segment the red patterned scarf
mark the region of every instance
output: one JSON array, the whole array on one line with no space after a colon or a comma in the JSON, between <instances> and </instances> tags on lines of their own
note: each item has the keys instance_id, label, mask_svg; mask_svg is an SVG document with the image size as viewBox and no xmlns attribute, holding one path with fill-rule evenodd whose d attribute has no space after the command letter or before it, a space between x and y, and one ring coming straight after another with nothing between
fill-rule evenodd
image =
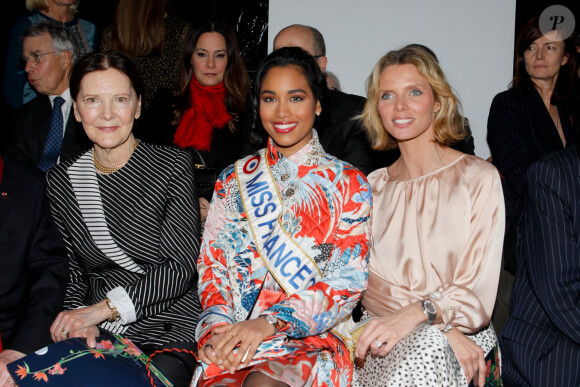
<instances>
[{"instance_id":1,"label":"red patterned scarf","mask_svg":"<svg viewBox=\"0 0 580 387\"><path fill-rule=\"evenodd\" d=\"M194 75L190 83L191 102L191 106L184 114L180 122L174 137L174 143L181 148L192 147L204 151L209 151L211 143L213 130L222 128L231 121L232 117L227 111L225 104L225 89L222 81L216 86L202 86Z\"/></svg>"}]
</instances>

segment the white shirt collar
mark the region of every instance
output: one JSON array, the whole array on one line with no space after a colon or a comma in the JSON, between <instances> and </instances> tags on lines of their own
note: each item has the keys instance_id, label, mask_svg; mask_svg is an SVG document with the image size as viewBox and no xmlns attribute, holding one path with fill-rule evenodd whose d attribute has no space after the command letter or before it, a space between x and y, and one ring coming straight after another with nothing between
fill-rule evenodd
<instances>
[{"instance_id":1,"label":"white shirt collar","mask_svg":"<svg viewBox=\"0 0 580 387\"><path fill-rule=\"evenodd\" d=\"M51 106L53 106L54 100L57 96L58 96L62 97L65 101L65 103L67 106L71 106L72 104L72 98L69 87L60 95L49 95L49 101L50 99Z\"/></svg>"}]
</instances>

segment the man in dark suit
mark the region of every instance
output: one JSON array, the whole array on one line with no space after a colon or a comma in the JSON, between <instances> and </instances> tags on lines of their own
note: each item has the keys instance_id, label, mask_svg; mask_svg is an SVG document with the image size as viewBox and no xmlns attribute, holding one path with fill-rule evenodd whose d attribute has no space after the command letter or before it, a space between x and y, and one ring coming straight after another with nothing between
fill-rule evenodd
<instances>
[{"instance_id":1,"label":"man in dark suit","mask_svg":"<svg viewBox=\"0 0 580 387\"><path fill-rule=\"evenodd\" d=\"M28 28L23 35L23 63L30 83L39 94L35 99L15 110L12 131L13 145L6 150L7 154L20 161L44 171L56 163L74 157L89 147L90 143L80 123L75 121L72 109L73 103L69 89L69 79L72 68L77 58L78 52L76 41L67 28L62 25L51 23L41 23ZM59 138L52 137L50 130L52 109L61 114L59 126L62 132L58 133Z\"/></svg>"},{"instance_id":2,"label":"man in dark suit","mask_svg":"<svg viewBox=\"0 0 580 387\"><path fill-rule=\"evenodd\" d=\"M544 157L530 166L527 172L528 183L523 212L519 226L517 268L511 302L510 317L501 332L500 343L502 354L502 376L505 386L580 386L580 270L580 156L577 148L571 147Z\"/></svg>"},{"instance_id":3,"label":"man in dark suit","mask_svg":"<svg viewBox=\"0 0 580 387\"><path fill-rule=\"evenodd\" d=\"M359 120L352 119L362 112L366 100L362 97L345 93L332 89L328 89L326 99L322 104L322 111L316 127L320 142L326 152L353 165L365 173L373 171L372 152L364 131ZM284 47L299 47L313 55L322 71L326 70L327 62L325 42L320 32L313 27L295 24L284 28L275 37L273 46L274 50Z\"/></svg>"},{"instance_id":4,"label":"man in dark suit","mask_svg":"<svg viewBox=\"0 0 580 387\"><path fill-rule=\"evenodd\" d=\"M51 220L48 201L45 195L43 174L39 171L4 156L0 160L0 338L4 351L0 353L0 386L4 386L8 376L5 365L29 353L52 343L50 332L50 327L56 316L62 309L66 285L68 280L68 264L63 240L56 227Z\"/></svg>"}]
</instances>

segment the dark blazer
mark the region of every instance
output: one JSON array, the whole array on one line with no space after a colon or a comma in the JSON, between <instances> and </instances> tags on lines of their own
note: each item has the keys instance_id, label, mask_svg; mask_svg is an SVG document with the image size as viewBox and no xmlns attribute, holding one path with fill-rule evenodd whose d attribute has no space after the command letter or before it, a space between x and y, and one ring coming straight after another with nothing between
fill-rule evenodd
<instances>
[{"instance_id":1,"label":"dark blazer","mask_svg":"<svg viewBox=\"0 0 580 387\"><path fill-rule=\"evenodd\" d=\"M30 166L36 167L42 155L48 131L49 119L52 111L52 107L48 96L44 95L40 95L15 110L12 128L14 143L10 148L6 150L6 154ZM73 158L89 148L92 144L86 135L81 124L76 121L73 114L73 109L71 108L64 135L60 158L60 162Z\"/></svg>"},{"instance_id":2,"label":"dark blazer","mask_svg":"<svg viewBox=\"0 0 580 387\"><path fill-rule=\"evenodd\" d=\"M319 138L321 144L326 152L340 159L348 162L366 174L370 173L373 169L372 152L362 125L360 121L352 118L362 113L366 99L356 95L347 94L333 89L329 89L325 98L322 102L322 110L320 116L315 125Z\"/></svg>"},{"instance_id":3,"label":"dark blazer","mask_svg":"<svg viewBox=\"0 0 580 387\"><path fill-rule=\"evenodd\" d=\"M57 314L61 311L68 277L68 265L63 241L50 216L48 201L45 196L44 177L41 172L6 157L2 157L4 164L0 187L0 334L4 348L29 353L52 343L50 336L49 329Z\"/></svg>"},{"instance_id":4,"label":"dark blazer","mask_svg":"<svg viewBox=\"0 0 580 387\"><path fill-rule=\"evenodd\" d=\"M511 304L511 316L501 332L500 342L502 353L502 377L506 386L580 386L580 273L580 157L575 148L568 148L560 152L554 153L533 164L528 170L527 176L529 180L526 200L519 228L518 264Z\"/></svg>"},{"instance_id":5,"label":"dark blazer","mask_svg":"<svg viewBox=\"0 0 580 387\"><path fill-rule=\"evenodd\" d=\"M547 154L564 149L563 145L553 121L538 92L524 92L514 89L510 89L495 96L492 103L489 114L487 139L491 152L493 163L498 169L504 179L503 184L507 219L506 230L509 229L511 219L517 218L521 212L523 205L523 199L526 188L526 171L531 164ZM580 126L580 117L575 113L568 110L562 105L557 105L558 111L566 141L566 146L576 145L578 141L577 131Z\"/></svg>"}]
</instances>

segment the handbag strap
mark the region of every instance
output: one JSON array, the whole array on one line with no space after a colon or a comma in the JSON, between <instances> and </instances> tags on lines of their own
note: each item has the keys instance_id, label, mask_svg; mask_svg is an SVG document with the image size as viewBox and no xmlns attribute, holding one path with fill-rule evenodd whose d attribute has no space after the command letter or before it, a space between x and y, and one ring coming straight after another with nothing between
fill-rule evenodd
<instances>
[{"instance_id":1,"label":"handbag strap","mask_svg":"<svg viewBox=\"0 0 580 387\"><path fill-rule=\"evenodd\" d=\"M207 167L206 163L201 154L196 148L192 147L188 147L187 149L189 149L193 151L198 157L198 158L201 162L201 164L204 168ZM199 165L198 163L194 162L194 164Z\"/></svg>"}]
</instances>

